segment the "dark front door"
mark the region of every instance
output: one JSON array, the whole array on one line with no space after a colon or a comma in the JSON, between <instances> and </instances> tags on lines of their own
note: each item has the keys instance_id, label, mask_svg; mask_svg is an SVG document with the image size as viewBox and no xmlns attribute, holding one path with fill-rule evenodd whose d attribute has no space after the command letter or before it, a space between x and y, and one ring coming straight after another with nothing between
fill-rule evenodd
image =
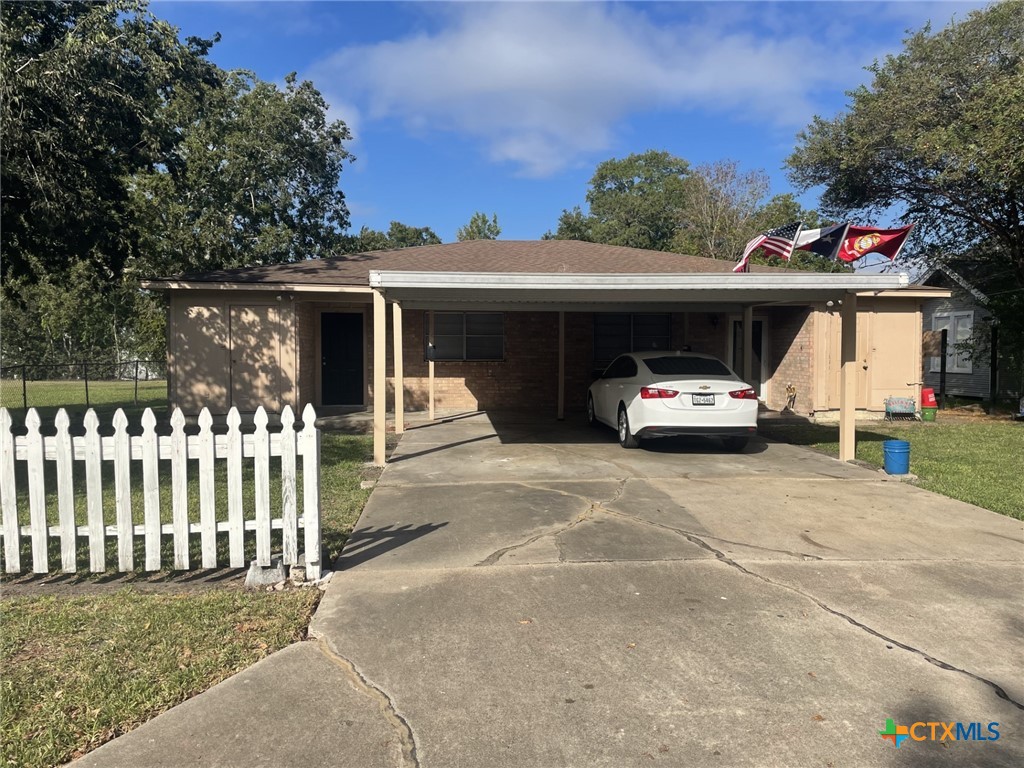
<instances>
[{"instance_id":1,"label":"dark front door","mask_svg":"<svg viewBox=\"0 0 1024 768\"><path fill-rule=\"evenodd\" d=\"M321 353L322 357L321 388L323 405L364 405L363 336L363 315L359 313L322 313L321 318Z\"/></svg>"}]
</instances>

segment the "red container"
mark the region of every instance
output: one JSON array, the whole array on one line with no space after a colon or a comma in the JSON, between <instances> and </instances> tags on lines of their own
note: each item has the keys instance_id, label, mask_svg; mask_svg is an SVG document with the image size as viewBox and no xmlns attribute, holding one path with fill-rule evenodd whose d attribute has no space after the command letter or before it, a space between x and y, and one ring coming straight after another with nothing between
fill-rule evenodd
<instances>
[{"instance_id":1,"label":"red container","mask_svg":"<svg viewBox=\"0 0 1024 768\"><path fill-rule=\"evenodd\" d=\"M922 388L921 392L922 402L922 408L933 408L938 406L936 400L933 388Z\"/></svg>"}]
</instances>

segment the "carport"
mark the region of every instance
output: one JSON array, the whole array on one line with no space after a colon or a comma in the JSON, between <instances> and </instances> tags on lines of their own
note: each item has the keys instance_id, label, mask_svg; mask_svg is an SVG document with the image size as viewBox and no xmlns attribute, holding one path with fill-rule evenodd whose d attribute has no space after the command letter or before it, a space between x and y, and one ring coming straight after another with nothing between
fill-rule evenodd
<instances>
[{"instance_id":1,"label":"carport","mask_svg":"<svg viewBox=\"0 0 1024 768\"><path fill-rule=\"evenodd\" d=\"M847 462L855 457L855 409L857 390L857 296L906 289L910 284L908 274L734 273L689 274L667 273L620 274L471 272L370 270L368 283L373 293L373 392L386 391L386 348L387 306L390 302L393 314L394 426L397 435L404 431L404 395L402 309L433 311L461 311L486 310L509 312L545 311L558 313L558 419L565 417L565 312L570 311L646 311L733 312L742 316L743 340L743 378L750 380L752 365L752 333L755 308L776 305L804 305L819 302L839 308L841 321L840 459ZM374 464L385 465L385 438L387 426L386 398L373 397ZM430 419L434 417L434 362L428 364ZM429 342L433 343L432 321Z\"/></svg>"}]
</instances>

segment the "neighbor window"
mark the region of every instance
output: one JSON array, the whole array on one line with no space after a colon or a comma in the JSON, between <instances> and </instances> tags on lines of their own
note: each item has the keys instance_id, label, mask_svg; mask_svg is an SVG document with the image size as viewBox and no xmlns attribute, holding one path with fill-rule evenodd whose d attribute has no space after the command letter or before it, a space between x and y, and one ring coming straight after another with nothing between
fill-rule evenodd
<instances>
[{"instance_id":1,"label":"neighbor window","mask_svg":"<svg viewBox=\"0 0 1024 768\"><path fill-rule=\"evenodd\" d=\"M933 331L947 330L946 370L950 373L972 373L971 351L969 344L973 335L973 311L966 311L939 314L933 315ZM940 372L941 366L941 359L937 356L932 356L930 371L935 372Z\"/></svg>"},{"instance_id":2,"label":"neighbor window","mask_svg":"<svg viewBox=\"0 0 1024 768\"><path fill-rule=\"evenodd\" d=\"M434 350L433 359L437 361L460 361L465 360L488 361L504 360L504 317L503 313L434 312ZM425 313L426 358L430 359L429 346L429 313Z\"/></svg>"},{"instance_id":3,"label":"neighbor window","mask_svg":"<svg viewBox=\"0 0 1024 768\"><path fill-rule=\"evenodd\" d=\"M652 351L665 351L671 349L671 314L596 313L594 317L594 364L598 367L606 366L620 354L631 352Z\"/></svg>"}]
</instances>

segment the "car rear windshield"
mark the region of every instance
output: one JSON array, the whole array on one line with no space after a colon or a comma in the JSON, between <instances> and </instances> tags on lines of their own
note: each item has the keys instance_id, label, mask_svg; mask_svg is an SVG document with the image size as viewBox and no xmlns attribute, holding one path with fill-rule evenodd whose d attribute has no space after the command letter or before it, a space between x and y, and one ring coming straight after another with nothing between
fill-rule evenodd
<instances>
[{"instance_id":1,"label":"car rear windshield","mask_svg":"<svg viewBox=\"0 0 1024 768\"><path fill-rule=\"evenodd\" d=\"M715 359L699 357L675 356L667 356L665 357L646 358L643 361L650 371L656 375L667 375L671 376L684 375L711 376L732 376L731 371L721 362Z\"/></svg>"}]
</instances>

